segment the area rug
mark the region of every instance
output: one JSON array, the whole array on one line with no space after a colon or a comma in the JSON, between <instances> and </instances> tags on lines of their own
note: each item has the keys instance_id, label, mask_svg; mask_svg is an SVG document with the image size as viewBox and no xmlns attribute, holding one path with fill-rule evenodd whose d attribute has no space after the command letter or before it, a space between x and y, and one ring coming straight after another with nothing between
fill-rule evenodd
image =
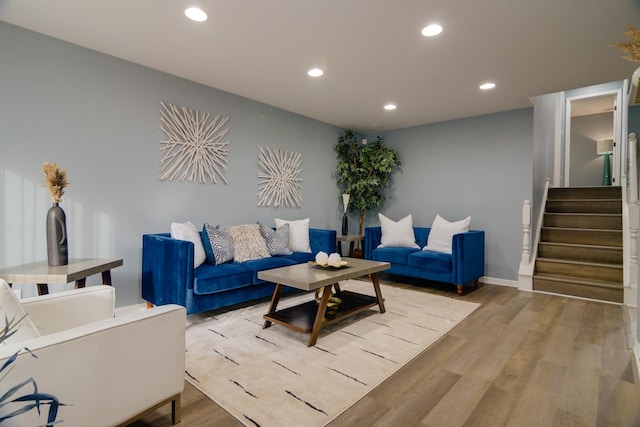
<instances>
[{"instance_id":1,"label":"area rug","mask_svg":"<svg viewBox=\"0 0 640 427\"><path fill-rule=\"evenodd\" d=\"M307 347L309 335L298 333L278 325L262 330L263 316L268 311L268 302L212 316L202 314L189 316L186 337L186 380L247 426L277 427L282 426L324 426L423 351L476 309L479 304L381 284L386 310L382 315L377 306L322 330L315 347ZM340 283L342 289L375 296L371 282L351 280ZM279 309L309 300L314 295L306 293L280 299Z\"/></svg>"}]
</instances>

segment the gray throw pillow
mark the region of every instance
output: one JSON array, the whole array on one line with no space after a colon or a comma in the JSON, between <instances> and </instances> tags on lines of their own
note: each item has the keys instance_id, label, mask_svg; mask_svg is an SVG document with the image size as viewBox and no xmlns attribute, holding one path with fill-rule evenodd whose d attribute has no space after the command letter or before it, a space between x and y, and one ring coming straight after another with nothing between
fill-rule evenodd
<instances>
[{"instance_id":1,"label":"gray throw pillow","mask_svg":"<svg viewBox=\"0 0 640 427\"><path fill-rule=\"evenodd\" d=\"M205 229L209 239L214 255L216 265L231 261L234 259L234 252L233 239L229 233L217 226L215 228L208 224L205 224Z\"/></svg>"},{"instance_id":2,"label":"gray throw pillow","mask_svg":"<svg viewBox=\"0 0 640 427\"><path fill-rule=\"evenodd\" d=\"M267 248L272 256L281 255L291 255L293 252L289 246L289 224L287 223L275 230L258 222L262 235L265 239Z\"/></svg>"}]
</instances>

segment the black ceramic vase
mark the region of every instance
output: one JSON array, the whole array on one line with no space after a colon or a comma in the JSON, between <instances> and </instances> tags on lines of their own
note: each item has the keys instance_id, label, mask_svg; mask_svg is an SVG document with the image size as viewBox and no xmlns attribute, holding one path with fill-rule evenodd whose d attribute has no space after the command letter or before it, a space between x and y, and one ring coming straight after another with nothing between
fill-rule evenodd
<instances>
[{"instance_id":1,"label":"black ceramic vase","mask_svg":"<svg viewBox=\"0 0 640 427\"><path fill-rule=\"evenodd\" d=\"M48 265L51 266L59 266L68 264L68 250L67 241L66 216L62 208L55 202L48 212L46 225L47 241Z\"/></svg>"},{"instance_id":2,"label":"black ceramic vase","mask_svg":"<svg viewBox=\"0 0 640 427\"><path fill-rule=\"evenodd\" d=\"M347 235L348 233L348 219L346 211L344 214L343 212L342 225L342 229L341 231L342 235Z\"/></svg>"}]
</instances>

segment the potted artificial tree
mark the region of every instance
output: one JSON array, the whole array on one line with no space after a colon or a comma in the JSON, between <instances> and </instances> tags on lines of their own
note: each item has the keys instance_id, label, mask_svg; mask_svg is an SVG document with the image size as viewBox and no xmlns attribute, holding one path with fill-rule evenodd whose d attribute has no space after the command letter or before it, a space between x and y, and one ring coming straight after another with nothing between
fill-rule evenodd
<instances>
[{"instance_id":1,"label":"potted artificial tree","mask_svg":"<svg viewBox=\"0 0 640 427\"><path fill-rule=\"evenodd\" d=\"M396 151L385 146L381 137L377 137L375 141L367 143L359 143L352 129L345 129L345 135L339 137L335 150L337 154L337 182L342 194L349 194L349 203L348 210L351 212L355 210L359 211L359 234L363 234L364 215L366 211L374 207L381 206L385 198L383 191L389 184L390 176L401 163L399 155Z\"/></svg>"}]
</instances>

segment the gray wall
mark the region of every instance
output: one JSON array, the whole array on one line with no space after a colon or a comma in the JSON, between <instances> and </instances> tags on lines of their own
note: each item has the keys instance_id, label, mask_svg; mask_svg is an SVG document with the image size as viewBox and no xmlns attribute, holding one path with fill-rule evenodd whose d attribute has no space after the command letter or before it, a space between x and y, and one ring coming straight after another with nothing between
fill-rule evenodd
<instances>
[{"instance_id":1,"label":"gray wall","mask_svg":"<svg viewBox=\"0 0 640 427\"><path fill-rule=\"evenodd\" d=\"M397 220L408 214L412 214L414 225L430 227L436 214L452 221L471 216L471 228L486 230L486 276L517 282L522 245L522 202L531 198L533 109L524 109L386 132L381 134L387 144L398 151L403 162L400 172L393 177L391 196L381 210L388 217ZM377 215L371 212L366 221L377 223ZM376 134L372 134L367 137L373 141Z\"/></svg>"},{"instance_id":2,"label":"gray wall","mask_svg":"<svg viewBox=\"0 0 640 427\"><path fill-rule=\"evenodd\" d=\"M290 219L310 217L312 226L339 229L342 205L335 181L335 145L342 129L194 83L0 22L0 142L3 148L0 163L0 268L46 258L45 217L51 202L40 171L44 161L54 161L69 173L70 186L61 203L67 214L71 257L123 257L125 266L112 271L118 306L140 303L141 236L145 233L167 232L172 221L191 221L199 227L205 222L225 225L261 221L272 224L274 216ZM452 221L471 215L473 228L487 231L486 276L507 281L516 281L522 242L521 210L524 199L531 199L533 112L532 108L380 133L388 144L399 151L404 164L393 180L389 199L381 211L395 219L412 212L415 225L430 226L437 213ZM229 117L230 164L229 185L160 181L160 101ZM303 207L299 209L257 208L257 149L258 145L303 153ZM378 224L376 211L367 215L367 224ZM26 295L34 294L34 285L24 285ZM99 283L99 277L92 277L87 284ZM358 224L355 213L350 219L352 224ZM377 134L364 136L373 140Z\"/></svg>"},{"instance_id":3,"label":"gray wall","mask_svg":"<svg viewBox=\"0 0 640 427\"><path fill-rule=\"evenodd\" d=\"M45 219L52 200L43 185L42 164L51 160L68 172L70 184L61 204L67 214L70 257L111 257L124 258L124 266L112 272L119 306L138 302L140 298L141 238L143 233L167 232L172 221L191 221L199 228L206 222L225 225L262 221L272 225L274 217L293 219L310 217L312 227L335 228L341 215L341 202L332 173L335 168L334 146L342 130L338 128L41 35L0 22L0 141L2 148L0 163L0 268L46 258ZM166 138L160 129L160 101L229 117L229 184L203 184L160 180L160 140ZM303 204L301 209L257 208L257 145L302 152ZM31 284L23 290L28 296L34 292ZM99 277L91 277L88 284L99 282Z\"/></svg>"}]
</instances>

